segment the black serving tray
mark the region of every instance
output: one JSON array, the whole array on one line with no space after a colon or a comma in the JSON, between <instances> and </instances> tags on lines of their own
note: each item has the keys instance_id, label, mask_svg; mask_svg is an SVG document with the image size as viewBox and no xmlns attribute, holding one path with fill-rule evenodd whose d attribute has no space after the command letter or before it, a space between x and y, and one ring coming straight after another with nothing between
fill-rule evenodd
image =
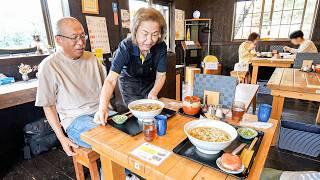
<instances>
[{"instance_id":1,"label":"black serving tray","mask_svg":"<svg viewBox=\"0 0 320 180\"><path fill-rule=\"evenodd\" d=\"M110 120L107 121L109 125L110 125L115 128L131 136L134 136L142 132L143 130L143 126L141 121L140 121L135 117L131 115L125 123L118 125L120 124L116 124L110 117ZM175 111L168 109L164 108L161 113L163 115L167 116L167 117L169 121L169 118L176 114L176 111Z\"/></svg>"},{"instance_id":2,"label":"black serving tray","mask_svg":"<svg viewBox=\"0 0 320 180\"><path fill-rule=\"evenodd\" d=\"M196 147L190 142L188 138L187 138L183 141L177 146L173 149L173 152L188 159L196 162L219 171L226 174L233 176L240 179L244 179L249 176L248 175L249 173L261 143L264 134L262 131L258 131L258 139L253 149L254 149L254 153L247 170L246 168L242 173L238 174L231 174L224 171L219 168L216 164L216 160L220 157L221 157L224 152L231 152L242 143L247 143L248 145L246 148L249 146L252 141L253 140L246 140L242 138L239 136L224 150L217 154L213 154L213 155L203 153L196 149Z\"/></svg>"},{"instance_id":3,"label":"black serving tray","mask_svg":"<svg viewBox=\"0 0 320 180\"><path fill-rule=\"evenodd\" d=\"M168 119L176 114L176 111L165 108L164 108L161 113L161 115L163 115L167 116Z\"/></svg>"}]
</instances>

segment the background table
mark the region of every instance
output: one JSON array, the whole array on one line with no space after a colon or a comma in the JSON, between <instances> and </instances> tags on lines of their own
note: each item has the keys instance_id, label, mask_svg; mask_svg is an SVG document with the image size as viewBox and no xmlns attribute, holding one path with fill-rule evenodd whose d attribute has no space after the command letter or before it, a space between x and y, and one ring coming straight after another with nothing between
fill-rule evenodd
<instances>
[{"instance_id":1,"label":"background table","mask_svg":"<svg viewBox=\"0 0 320 180\"><path fill-rule=\"evenodd\" d=\"M308 73L302 72L298 69L286 68L277 68L274 72L269 81L267 85L271 90L271 94L273 97L272 111L271 118L275 119L280 120L283 109L284 99L287 98L291 98L305 100L320 102L320 73ZM317 117L318 121L319 123L319 117Z\"/></svg>"},{"instance_id":2,"label":"background table","mask_svg":"<svg viewBox=\"0 0 320 180\"><path fill-rule=\"evenodd\" d=\"M257 82L258 71L260 66L269 67L276 67L289 68L294 63L294 59L287 59L279 58L281 59L273 58L254 58L249 61L252 64L253 68L251 82L251 84L256 84Z\"/></svg>"}]
</instances>

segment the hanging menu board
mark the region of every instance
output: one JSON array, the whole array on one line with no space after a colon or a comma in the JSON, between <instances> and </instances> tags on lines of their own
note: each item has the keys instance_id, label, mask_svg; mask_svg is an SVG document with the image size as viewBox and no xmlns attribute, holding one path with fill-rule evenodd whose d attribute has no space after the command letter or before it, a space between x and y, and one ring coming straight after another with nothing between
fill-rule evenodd
<instances>
[{"instance_id":1,"label":"hanging menu board","mask_svg":"<svg viewBox=\"0 0 320 180\"><path fill-rule=\"evenodd\" d=\"M94 49L100 48L102 49L104 54L109 53L110 53L110 46L109 42L107 26L105 17L86 16L86 20L89 34L90 43L92 51L94 51Z\"/></svg>"},{"instance_id":2,"label":"hanging menu board","mask_svg":"<svg viewBox=\"0 0 320 180\"><path fill-rule=\"evenodd\" d=\"M175 9L175 32L176 30L175 35L175 40L184 40L184 28L185 12L183 10Z\"/></svg>"}]
</instances>

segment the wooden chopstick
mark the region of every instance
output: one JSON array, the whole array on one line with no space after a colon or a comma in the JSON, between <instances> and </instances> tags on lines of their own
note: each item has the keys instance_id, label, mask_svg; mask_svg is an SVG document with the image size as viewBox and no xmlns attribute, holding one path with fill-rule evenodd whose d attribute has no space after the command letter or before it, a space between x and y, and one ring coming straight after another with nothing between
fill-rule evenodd
<instances>
[{"instance_id":1,"label":"wooden chopstick","mask_svg":"<svg viewBox=\"0 0 320 180\"><path fill-rule=\"evenodd\" d=\"M256 136L251 143L248 149L247 148L248 153L253 147L257 141L258 139Z\"/></svg>"},{"instance_id":2,"label":"wooden chopstick","mask_svg":"<svg viewBox=\"0 0 320 180\"><path fill-rule=\"evenodd\" d=\"M127 112L120 115L125 115L126 116L132 113L131 112L130 110L129 112Z\"/></svg>"},{"instance_id":3,"label":"wooden chopstick","mask_svg":"<svg viewBox=\"0 0 320 180\"><path fill-rule=\"evenodd\" d=\"M132 115L131 111L130 111L122 114L119 115L129 116L128 117L129 119ZM111 120L113 116L114 116L118 114L113 115L112 117L110 117L106 120Z\"/></svg>"}]
</instances>

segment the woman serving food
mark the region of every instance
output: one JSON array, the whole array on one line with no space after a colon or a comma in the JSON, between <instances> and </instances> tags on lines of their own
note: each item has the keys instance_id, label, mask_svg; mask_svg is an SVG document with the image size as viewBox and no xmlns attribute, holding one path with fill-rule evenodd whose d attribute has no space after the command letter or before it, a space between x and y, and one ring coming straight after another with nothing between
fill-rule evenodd
<instances>
[{"instance_id":1,"label":"woman serving food","mask_svg":"<svg viewBox=\"0 0 320 180\"><path fill-rule=\"evenodd\" d=\"M95 114L95 121L105 124L108 117L108 105L118 79L119 77L119 86L122 97L126 105L133 101L146 98L153 99L157 99L158 94L165 82L166 77L167 55L167 47L164 41L167 28L165 20L159 11L152 8L141 8L136 13L132 21L131 28L131 37L124 39L119 45L112 62L111 70L106 79L103 86L100 99L99 111Z\"/></svg>"}]
</instances>

